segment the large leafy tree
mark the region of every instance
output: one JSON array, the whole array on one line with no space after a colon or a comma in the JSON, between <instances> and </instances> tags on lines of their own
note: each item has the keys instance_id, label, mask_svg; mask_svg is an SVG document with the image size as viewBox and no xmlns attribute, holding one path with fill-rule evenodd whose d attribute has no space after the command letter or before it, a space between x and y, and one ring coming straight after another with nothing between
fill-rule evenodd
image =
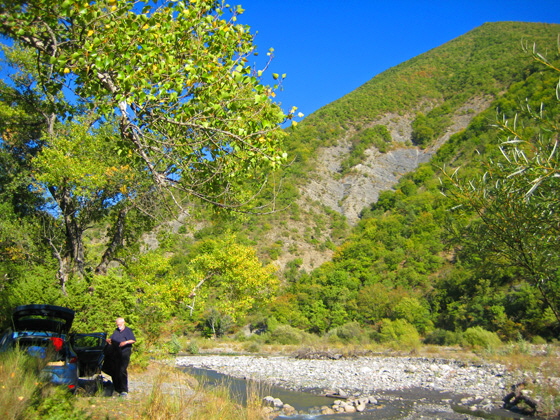
<instances>
[{"instance_id":1,"label":"large leafy tree","mask_svg":"<svg viewBox=\"0 0 560 420\"><path fill-rule=\"evenodd\" d=\"M248 210L252 199L266 181L266 173L282 164L286 157L282 147L283 133L278 125L289 118L272 99L277 86L264 85L261 71L254 68L250 60L256 49L249 28L236 22L242 11L241 7L231 8L220 1L202 0L149 3L134 1L105 1L89 2L33 0L0 2L0 33L33 53L33 60L24 62L31 80L27 98L41 103L28 114L39 120L30 144L38 149L33 155L37 189L44 188L55 200L64 224L63 247L52 244L61 267L59 277L63 286L72 267L84 271L81 235L92 223L114 206L111 241L97 271L102 274L118 248L123 246L123 224L131 207L150 214L154 194L161 198L164 193L180 206L181 197L195 197L221 208ZM10 131L4 130L1 139L6 142Z\"/></svg>"},{"instance_id":2,"label":"large leafy tree","mask_svg":"<svg viewBox=\"0 0 560 420\"><path fill-rule=\"evenodd\" d=\"M125 229L125 222L135 207L142 205L145 211L148 196L152 202L155 190L150 191L149 175L144 171L136 171L117 151L118 132L112 123L97 124L98 118L80 111L78 107L44 93L37 83L37 73L30 51L16 47L4 48L5 60L15 72L1 85L0 106L0 131L2 138L0 145L0 158L2 162L1 195L20 220L20 226L27 226L23 218L33 220L35 239L47 245L58 264L58 279L63 291L72 272L84 273L88 264L83 239L84 232L99 221L109 225L108 244L94 270L100 274L105 273L108 265L115 257L125 238L131 239L131 228ZM54 103L58 109L72 110L79 114L69 121L58 121L52 111ZM52 134L45 133L52 116L55 120Z\"/></svg>"},{"instance_id":3,"label":"large leafy tree","mask_svg":"<svg viewBox=\"0 0 560 420\"><path fill-rule=\"evenodd\" d=\"M193 257L188 262L185 274L187 287L190 291L189 296L189 308L192 313L201 309L212 307L221 313L228 315L234 320L242 319L251 310L264 307L271 301L278 286L275 275L276 267L269 265L263 266L252 248L236 243L234 236L228 236L223 239L211 239L200 242L192 253Z\"/></svg>"}]
</instances>

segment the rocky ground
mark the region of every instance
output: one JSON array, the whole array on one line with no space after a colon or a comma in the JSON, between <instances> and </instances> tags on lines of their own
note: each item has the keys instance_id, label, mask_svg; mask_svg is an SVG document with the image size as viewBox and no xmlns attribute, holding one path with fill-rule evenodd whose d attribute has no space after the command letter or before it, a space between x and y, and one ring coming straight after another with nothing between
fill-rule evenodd
<instances>
[{"instance_id":1,"label":"rocky ground","mask_svg":"<svg viewBox=\"0 0 560 420\"><path fill-rule=\"evenodd\" d=\"M371 412L382 400L385 405L393 406L395 412L374 418L416 418L469 419L492 415L496 418L523 418L521 414L514 414L501 409L504 397L516 380L502 365L477 363L424 357L363 357L335 360L310 360L278 355L254 356L197 355L177 357L176 366L192 367L212 370L237 378L258 380L287 389L313 392L317 394L340 394L344 400L367 398L372 402L366 411Z\"/></svg>"}]
</instances>

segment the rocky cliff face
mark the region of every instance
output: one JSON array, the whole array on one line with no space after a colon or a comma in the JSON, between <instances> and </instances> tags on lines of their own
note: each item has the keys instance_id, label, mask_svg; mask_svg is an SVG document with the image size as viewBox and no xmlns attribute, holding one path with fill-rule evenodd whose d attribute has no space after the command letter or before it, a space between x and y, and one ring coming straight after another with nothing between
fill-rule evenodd
<instances>
[{"instance_id":1,"label":"rocky cliff face","mask_svg":"<svg viewBox=\"0 0 560 420\"><path fill-rule=\"evenodd\" d=\"M347 136L340 139L335 146L321 149L318 155L316 169L310 182L302 188L303 195L313 201L317 201L331 209L344 215L352 226L358 222L360 213L364 208L376 202L381 191L392 189L403 175L416 169L421 163L428 162L435 152L454 134L466 128L472 119L490 105L491 98L476 98L459 108L452 117L453 122L444 135L437 139L432 147L424 149L412 145L411 138L414 115L409 114L403 116L388 114L370 123L371 126L379 124L385 125L390 131L393 142L393 148L386 153L380 153L374 146L366 151L366 159L346 174L341 176L341 163L351 151L351 145Z\"/></svg>"}]
</instances>

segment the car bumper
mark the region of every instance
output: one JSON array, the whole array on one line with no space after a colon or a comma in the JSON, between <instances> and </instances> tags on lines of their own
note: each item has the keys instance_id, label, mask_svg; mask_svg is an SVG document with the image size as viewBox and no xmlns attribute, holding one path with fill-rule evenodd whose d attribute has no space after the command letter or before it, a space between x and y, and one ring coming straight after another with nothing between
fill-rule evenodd
<instances>
[{"instance_id":1,"label":"car bumper","mask_svg":"<svg viewBox=\"0 0 560 420\"><path fill-rule=\"evenodd\" d=\"M46 367L42 371L42 375L45 380L57 385L62 385L73 391L75 390L78 384L78 368L76 363L56 362L49 362Z\"/></svg>"}]
</instances>

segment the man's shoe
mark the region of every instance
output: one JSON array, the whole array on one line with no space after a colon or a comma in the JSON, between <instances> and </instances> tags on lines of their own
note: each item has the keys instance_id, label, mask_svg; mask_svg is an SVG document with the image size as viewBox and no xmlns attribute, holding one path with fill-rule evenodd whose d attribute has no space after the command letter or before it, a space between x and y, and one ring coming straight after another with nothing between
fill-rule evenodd
<instances>
[{"instance_id":1,"label":"man's shoe","mask_svg":"<svg viewBox=\"0 0 560 420\"><path fill-rule=\"evenodd\" d=\"M127 397L128 393L127 395L127 392L121 392L120 395L120 397Z\"/></svg>"}]
</instances>

